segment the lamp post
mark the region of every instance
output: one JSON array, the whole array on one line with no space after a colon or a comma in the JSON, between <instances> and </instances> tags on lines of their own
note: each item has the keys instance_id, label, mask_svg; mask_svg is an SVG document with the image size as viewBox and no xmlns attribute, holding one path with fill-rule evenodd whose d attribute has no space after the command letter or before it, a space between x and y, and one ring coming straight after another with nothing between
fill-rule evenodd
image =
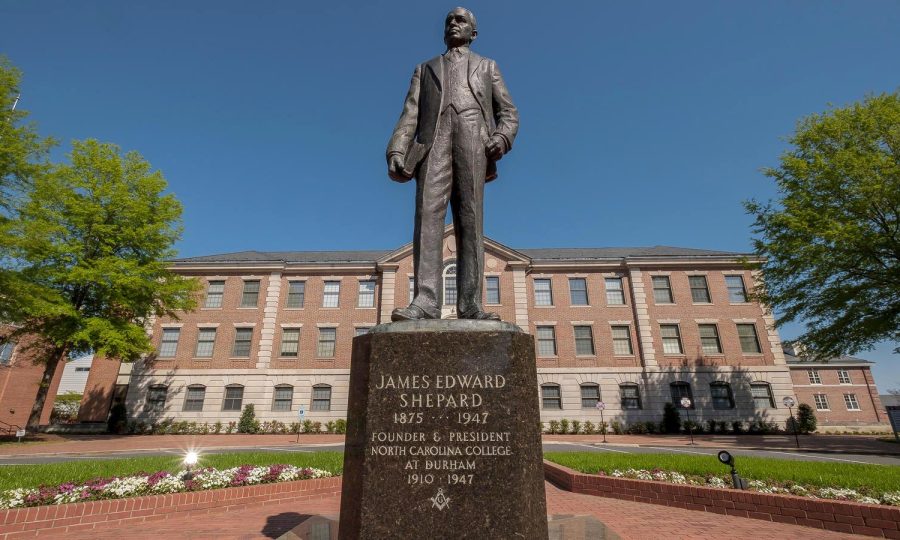
<instances>
[{"instance_id":1,"label":"lamp post","mask_svg":"<svg viewBox=\"0 0 900 540\"><path fill-rule=\"evenodd\" d=\"M305 416L305 410L304 405L301 404L298 410L298 414L299 422L302 423ZM297 441L295 442L299 443L300 441L300 434L301 430L299 429L298 428L297 435Z\"/></svg>"},{"instance_id":2,"label":"lamp post","mask_svg":"<svg viewBox=\"0 0 900 540\"><path fill-rule=\"evenodd\" d=\"M723 451L718 452L718 460L724 464L730 466L733 486L736 489L747 490L748 485L747 481L740 477L735 468L733 456L728 452L723 450Z\"/></svg>"},{"instance_id":3,"label":"lamp post","mask_svg":"<svg viewBox=\"0 0 900 540\"><path fill-rule=\"evenodd\" d=\"M796 443L796 446L799 450L800 446L797 428L797 420L793 417L792 408L795 404L794 398L790 396L783 397L783 404L790 409L789 410L790 418Z\"/></svg>"},{"instance_id":4,"label":"lamp post","mask_svg":"<svg viewBox=\"0 0 900 540\"><path fill-rule=\"evenodd\" d=\"M601 419L601 429L603 436L603 443L607 443L606 434L607 430L603 412L605 408L605 403L602 401L597 401L596 408L600 411Z\"/></svg>"},{"instance_id":5,"label":"lamp post","mask_svg":"<svg viewBox=\"0 0 900 540\"><path fill-rule=\"evenodd\" d=\"M690 409L692 402L690 398L686 397L681 397L680 402L681 406L685 409L687 417L686 423L688 428L690 439L689 445L696 445L693 439L692 428L692 423L690 420Z\"/></svg>"}]
</instances>

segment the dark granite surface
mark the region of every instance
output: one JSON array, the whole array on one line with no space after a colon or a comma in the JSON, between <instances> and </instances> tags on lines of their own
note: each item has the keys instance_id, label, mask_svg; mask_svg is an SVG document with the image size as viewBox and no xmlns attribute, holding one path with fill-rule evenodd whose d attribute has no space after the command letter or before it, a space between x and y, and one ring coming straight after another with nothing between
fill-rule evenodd
<instances>
[{"instance_id":1,"label":"dark granite surface","mask_svg":"<svg viewBox=\"0 0 900 540\"><path fill-rule=\"evenodd\" d=\"M354 339L351 375L340 528L341 539L434 538L548 539L539 420L539 409L533 339L513 325L495 322L481 330L458 331L449 327L464 321L425 321L446 327L439 330L407 329L416 324L398 323Z\"/></svg>"}]
</instances>

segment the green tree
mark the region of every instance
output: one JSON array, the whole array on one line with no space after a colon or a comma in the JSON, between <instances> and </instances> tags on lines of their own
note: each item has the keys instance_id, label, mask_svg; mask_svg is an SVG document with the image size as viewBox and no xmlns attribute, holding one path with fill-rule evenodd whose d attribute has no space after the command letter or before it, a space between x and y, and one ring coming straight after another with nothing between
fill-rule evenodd
<instances>
[{"instance_id":1,"label":"green tree","mask_svg":"<svg viewBox=\"0 0 900 540\"><path fill-rule=\"evenodd\" d=\"M779 167L766 169L765 174L775 180L780 197L776 204L746 201L747 211L756 218L753 228L755 249L766 284L754 292L757 298L781 312L779 325L795 320L805 322L805 333L798 338L812 358L829 358L871 348L878 340L900 340L900 92L867 97L863 102L803 118L788 141L793 146L781 156Z\"/></svg>"},{"instance_id":2,"label":"green tree","mask_svg":"<svg viewBox=\"0 0 900 540\"><path fill-rule=\"evenodd\" d=\"M145 328L153 317L172 316L195 307L196 280L171 274L165 261L174 256L173 244L180 236L181 205L172 194L162 194L167 185L161 173L155 170L136 152L122 154L117 146L91 140L73 142L70 161L37 178L33 189L19 207L16 219L11 223L12 241L21 279L34 293L6 303L20 334L39 337L40 355L46 366L28 424L37 426L49 387L59 363L69 355L92 351L98 356L132 361L153 350Z\"/></svg>"},{"instance_id":3,"label":"green tree","mask_svg":"<svg viewBox=\"0 0 900 540\"><path fill-rule=\"evenodd\" d=\"M815 431L817 427L817 419L814 410L810 405L803 403L798 406L797 413L797 417L796 419L798 431L805 434L811 433Z\"/></svg>"},{"instance_id":4,"label":"green tree","mask_svg":"<svg viewBox=\"0 0 900 540\"><path fill-rule=\"evenodd\" d=\"M238 423L238 433L257 433L259 429L259 423L256 419L255 412L255 408L254 404L246 404L244 407Z\"/></svg>"}]
</instances>

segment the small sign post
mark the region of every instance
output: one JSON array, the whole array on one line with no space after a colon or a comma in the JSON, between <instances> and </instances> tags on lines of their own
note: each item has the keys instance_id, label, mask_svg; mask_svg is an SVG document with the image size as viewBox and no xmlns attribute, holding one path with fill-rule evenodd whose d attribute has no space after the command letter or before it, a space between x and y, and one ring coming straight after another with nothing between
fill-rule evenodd
<instances>
[{"instance_id":1,"label":"small sign post","mask_svg":"<svg viewBox=\"0 0 900 540\"><path fill-rule=\"evenodd\" d=\"M302 423L304 419L305 415L305 409L304 405L301 404L298 410L298 414L299 422ZM299 443L302 426L301 425L297 432L297 441L295 442Z\"/></svg>"},{"instance_id":2,"label":"small sign post","mask_svg":"<svg viewBox=\"0 0 900 540\"><path fill-rule=\"evenodd\" d=\"M687 417L686 423L688 428L690 439L689 445L696 445L693 439L692 428L692 423L690 420L690 409L692 402L690 398L686 397L682 397L680 401L681 406L685 409Z\"/></svg>"},{"instance_id":3,"label":"small sign post","mask_svg":"<svg viewBox=\"0 0 900 540\"><path fill-rule=\"evenodd\" d=\"M26 430L24 429L18 429L16 432L16 437L18 438L18 442L22 442L22 438L26 436Z\"/></svg>"},{"instance_id":4,"label":"small sign post","mask_svg":"<svg viewBox=\"0 0 900 540\"><path fill-rule=\"evenodd\" d=\"M602 432L603 438L603 443L607 443L606 435L607 433L607 427L604 419L604 415L605 403L602 401L597 401L596 408L600 411L601 419L601 425L600 427Z\"/></svg>"}]
</instances>

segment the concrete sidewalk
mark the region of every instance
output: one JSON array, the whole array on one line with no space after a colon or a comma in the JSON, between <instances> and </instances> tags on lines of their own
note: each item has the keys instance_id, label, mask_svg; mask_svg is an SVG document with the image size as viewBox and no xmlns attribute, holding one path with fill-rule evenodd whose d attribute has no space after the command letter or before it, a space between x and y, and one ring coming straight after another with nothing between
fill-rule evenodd
<instances>
[{"instance_id":1,"label":"concrete sidewalk","mask_svg":"<svg viewBox=\"0 0 900 540\"><path fill-rule=\"evenodd\" d=\"M293 445L298 440L296 435L74 435L40 434L33 441L21 444L13 442L0 444L0 456L15 456L72 453L82 454L95 452L107 454L119 451L129 451L201 448L240 448ZM817 452L880 455L900 455L900 444L882 441L873 436L808 435L800 437L801 451ZM794 438L790 435L703 435L693 437L698 446L721 448L735 448L796 451ZM688 436L630 435L607 435L609 445L660 446L680 447L688 445ZM574 442L588 444L602 442L602 435L543 435L543 442ZM344 443L344 435L321 435L300 435L300 443L304 445L323 445Z\"/></svg>"},{"instance_id":2,"label":"concrete sidewalk","mask_svg":"<svg viewBox=\"0 0 900 540\"><path fill-rule=\"evenodd\" d=\"M772 522L681 509L570 493L546 483L548 513L552 515L593 515L625 540L654 538L691 539L726 538L744 539L767 538L790 538L794 540L832 540L865 537ZM323 500L262 506L225 514L220 513L159 521L129 530L108 527L99 522L94 529L66 533L64 539L83 540L123 538L136 539L187 539L200 538L241 539L276 538L290 530L311 514L335 517L339 514L340 497L331 497Z\"/></svg>"}]
</instances>

